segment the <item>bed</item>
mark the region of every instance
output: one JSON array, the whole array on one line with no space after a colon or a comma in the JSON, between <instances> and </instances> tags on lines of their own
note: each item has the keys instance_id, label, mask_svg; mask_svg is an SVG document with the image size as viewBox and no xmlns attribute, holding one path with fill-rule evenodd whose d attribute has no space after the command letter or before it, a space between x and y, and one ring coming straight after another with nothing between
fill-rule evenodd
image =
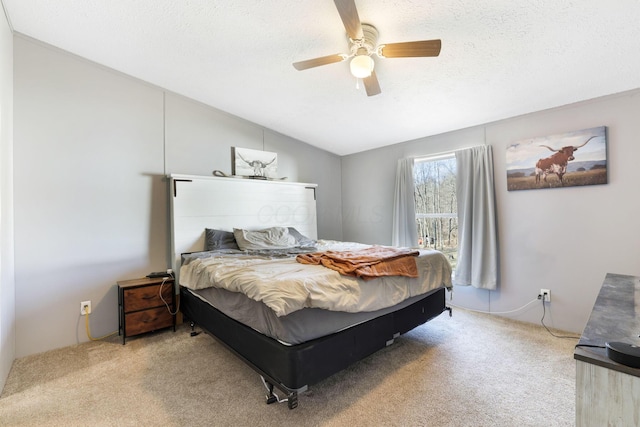
<instances>
[{"instance_id":1,"label":"bed","mask_svg":"<svg viewBox=\"0 0 640 427\"><path fill-rule=\"evenodd\" d=\"M298 393L392 343L395 338L449 309L445 302L445 290L451 287L450 265L441 252L422 250L401 255L415 259L417 277L386 275L371 277L360 276L361 272L342 274L322 264L307 264L313 255L329 253L355 253L378 248L357 243L317 240L315 203L317 187L313 184L249 180L245 179L170 175L170 185L173 267L179 287L181 311L186 320L206 331L258 372L267 391L266 403L286 402L291 410L298 406ZM275 241L250 240L267 232L276 235ZM336 293L341 292L337 303L325 301L326 294ZM286 290L284 296L277 294L280 288ZM275 389L286 393L281 399ZM381 290L381 297L373 296ZM279 239L288 239L286 245Z\"/></svg>"}]
</instances>

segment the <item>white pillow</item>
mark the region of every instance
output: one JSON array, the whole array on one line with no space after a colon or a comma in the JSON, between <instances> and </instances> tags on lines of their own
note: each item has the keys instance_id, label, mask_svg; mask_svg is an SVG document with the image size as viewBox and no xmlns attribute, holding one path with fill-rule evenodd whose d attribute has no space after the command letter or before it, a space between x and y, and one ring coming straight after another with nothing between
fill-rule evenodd
<instances>
[{"instance_id":1,"label":"white pillow","mask_svg":"<svg viewBox=\"0 0 640 427\"><path fill-rule=\"evenodd\" d=\"M260 249L282 249L295 247L296 243L295 237L289 234L288 228L284 227L273 227L262 230L252 231L234 228L234 235L236 242L241 250Z\"/></svg>"}]
</instances>

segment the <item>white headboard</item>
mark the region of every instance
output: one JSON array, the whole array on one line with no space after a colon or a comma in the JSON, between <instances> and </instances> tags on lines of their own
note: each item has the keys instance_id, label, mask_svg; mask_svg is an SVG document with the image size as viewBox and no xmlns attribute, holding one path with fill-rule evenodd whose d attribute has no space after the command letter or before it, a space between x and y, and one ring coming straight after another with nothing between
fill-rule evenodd
<instances>
[{"instance_id":1,"label":"white headboard","mask_svg":"<svg viewBox=\"0 0 640 427\"><path fill-rule=\"evenodd\" d=\"M205 227L231 231L235 228L260 229L275 226L287 226L294 227L304 235L317 240L316 199L316 184L234 178L196 176L171 174L169 180L172 268L177 277L179 270L181 253L204 251Z\"/></svg>"}]
</instances>

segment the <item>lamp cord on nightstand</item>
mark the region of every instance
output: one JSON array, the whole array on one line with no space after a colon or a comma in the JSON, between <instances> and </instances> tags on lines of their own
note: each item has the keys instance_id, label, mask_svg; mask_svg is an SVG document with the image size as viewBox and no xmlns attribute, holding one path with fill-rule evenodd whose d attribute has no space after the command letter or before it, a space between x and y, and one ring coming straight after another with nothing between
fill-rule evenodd
<instances>
[{"instance_id":1,"label":"lamp cord on nightstand","mask_svg":"<svg viewBox=\"0 0 640 427\"><path fill-rule=\"evenodd\" d=\"M176 315L179 310L180 302L178 299L178 303L177 303L175 312L172 312L170 307L166 300L163 298L162 294L162 290L164 285L168 278L164 277L161 284L160 283L159 292L159 296L162 301L166 305L167 309L171 315ZM174 297L175 299L175 294Z\"/></svg>"}]
</instances>

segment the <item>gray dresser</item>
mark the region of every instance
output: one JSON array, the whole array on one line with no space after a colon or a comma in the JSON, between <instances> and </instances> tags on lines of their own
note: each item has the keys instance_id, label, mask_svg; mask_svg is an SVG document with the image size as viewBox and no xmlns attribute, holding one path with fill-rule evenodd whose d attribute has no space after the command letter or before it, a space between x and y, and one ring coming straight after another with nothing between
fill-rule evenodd
<instances>
[{"instance_id":1,"label":"gray dresser","mask_svg":"<svg viewBox=\"0 0 640 427\"><path fill-rule=\"evenodd\" d=\"M589 319L574 353L576 364L576 426L640 426L640 369L632 368L615 362L608 358L604 347L606 342L624 342L640 346L640 277L608 273L605 278Z\"/></svg>"}]
</instances>

